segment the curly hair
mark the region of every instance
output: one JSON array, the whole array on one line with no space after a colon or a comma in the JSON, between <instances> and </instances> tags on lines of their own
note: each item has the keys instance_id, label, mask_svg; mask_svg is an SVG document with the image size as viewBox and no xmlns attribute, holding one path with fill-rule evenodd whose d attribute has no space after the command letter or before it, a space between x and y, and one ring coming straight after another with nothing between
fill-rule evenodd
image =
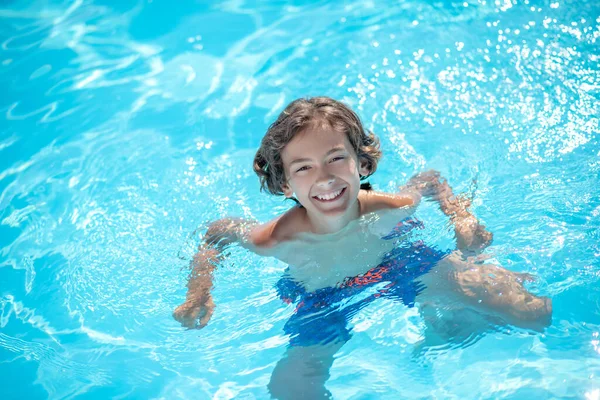
<instances>
[{"instance_id":1,"label":"curly hair","mask_svg":"<svg viewBox=\"0 0 600 400\"><path fill-rule=\"evenodd\" d=\"M283 195L282 187L286 180L281 153L284 148L293 138L296 134L308 128L326 127L345 133L359 159L366 162L370 173L365 176L361 176L361 180L366 179L375 172L381 155L379 139L371 132L365 130L357 114L344 104L328 97L314 97L305 99L301 98L290 103L281 113L273 124L268 129L254 158L254 170L259 177L261 185L261 189L275 195ZM370 185L363 183L361 187L370 189Z\"/></svg>"}]
</instances>

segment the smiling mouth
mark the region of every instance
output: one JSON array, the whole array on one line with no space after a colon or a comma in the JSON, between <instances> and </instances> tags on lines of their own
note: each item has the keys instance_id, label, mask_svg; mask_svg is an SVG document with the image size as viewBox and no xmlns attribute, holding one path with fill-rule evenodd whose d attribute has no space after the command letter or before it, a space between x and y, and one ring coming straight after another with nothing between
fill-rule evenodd
<instances>
[{"instance_id":1,"label":"smiling mouth","mask_svg":"<svg viewBox=\"0 0 600 400\"><path fill-rule=\"evenodd\" d=\"M342 189L323 195L313 196L313 198L321 202L332 202L340 198L345 192L346 188L342 188Z\"/></svg>"}]
</instances>

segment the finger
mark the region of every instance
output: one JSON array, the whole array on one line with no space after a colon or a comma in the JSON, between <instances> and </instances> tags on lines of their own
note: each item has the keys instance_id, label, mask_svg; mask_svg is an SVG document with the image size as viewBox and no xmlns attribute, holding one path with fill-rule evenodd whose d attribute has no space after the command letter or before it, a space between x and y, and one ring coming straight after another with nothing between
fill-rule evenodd
<instances>
[{"instance_id":1,"label":"finger","mask_svg":"<svg viewBox=\"0 0 600 400\"><path fill-rule=\"evenodd\" d=\"M183 305L182 305L178 307L177 307L173 313L172 315L174 319L183 324L184 324L186 318L187 310L187 306Z\"/></svg>"},{"instance_id":2,"label":"finger","mask_svg":"<svg viewBox=\"0 0 600 400\"><path fill-rule=\"evenodd\" d=\"M197 328L197 323L198 317L199 311L200 313L199 307L195 307L185 315L184 320L182 323L182 325L189 329L193 329Z\"/></svg>"},{"instance_id":3,"label":"finger","mask_svg":"<svg viewBox=\"0 0 600 400\"><path fill-rule=\"evenodd\" d=\"M202 328L206 326L212 316L213 312L211 309L205 309L203 314L199 319L199 323L198 328Z\"/></svg>"},{"instance_id":4,"label":"finger","mask_svg":"<svg viewBox=\"0 0 600 400\"><path fill-rule=\"evenodd\" d=\"M214 311L215 305L211 297L205 304L203 308L203 315L199 317L199 327L201 328L207 325Z\"/></svg>"},{"instance_id":5,"label":"finger","mask_svg":"<svg viewBox=\"0 0 600 400\"><path fill-rule=\"evenodd\" d=\"M183 308L179 311L177 320L185 327L189 329L194 329L197 325L198 315L201 310L201 306L196 306L192 307L186 306L188 307Z\"/></svg>"}]
</instances>

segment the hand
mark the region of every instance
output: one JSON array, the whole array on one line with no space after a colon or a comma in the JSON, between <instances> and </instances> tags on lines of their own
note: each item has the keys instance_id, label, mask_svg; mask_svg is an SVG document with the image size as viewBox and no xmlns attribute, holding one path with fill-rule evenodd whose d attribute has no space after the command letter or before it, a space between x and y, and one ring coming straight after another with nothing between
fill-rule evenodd
<instances>
[{"instance_id":1,"label":"hand","mask_svg":"<svg viewBox=\"0 0 600 400\"><path fill-rule=\"evenodd\" d=\"M429 171L422 172L415 175L409 180L406 186L410 188L414 188L423 196L432 196L437 194L438 188L441 184L440 177L441 176L439 172L434 170L427 170Z\"/></svg>"},{"instance_id":2,"label":"hand","mask_svg":"<svg viewBox=\"0 0 600 400\"><path fill-rule=\"evenodd\" d=\"M215 309L215 305L212 299L212 296L208 295L208 297L198 301L192 301L188 300L174 310L173 317L185 327L191 329L200 329L207 325Z\"/></svg>"},{"instance_id":3,"label":"hand","mask_svg":"<svg viewBox=\"0 0 600 400\"><path fill-rule=\"evenodd\" d=\"M458 249L464 252L477 252L483 250L491 244L493 239L493 234L485 229L484 225L480 224L474 216L470 215L467 217L458 217L454 219L455 233L457 241L457 245Z\"/></svg>"}]
</instances>

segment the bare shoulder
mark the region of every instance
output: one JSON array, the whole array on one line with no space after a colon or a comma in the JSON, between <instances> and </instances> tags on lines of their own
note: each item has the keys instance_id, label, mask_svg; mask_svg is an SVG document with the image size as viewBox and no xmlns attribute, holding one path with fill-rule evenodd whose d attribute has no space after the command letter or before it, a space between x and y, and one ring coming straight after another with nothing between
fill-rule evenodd
<instances>
[{"instance_id":1,"label":"bare shoulder","mask_svg":"<svg viewBox=\"0 0 600 400\"><path fill-rule=\"evenodd\" d=\"M264 224L256 225L250 234L250 239L253 245L260 248L269 248L292 238L294 234L302 230L305 223L305 211L299 207L293 207L285 213L270 221Z\"/></svg>"},{"instance_id":2,"label":"bare shoulder","mask_svg":"<svg viewBox=\"0 0 600 400\"><path fill-rule=\"evenodd\" d=\"M411 193L403 191L398 193L390 193L361 190L359 194L359 199L361 206L361 215L384 210L396 209L406 207L412 207L418 205L419 199Z\"/></svg>"}]
</instances>

